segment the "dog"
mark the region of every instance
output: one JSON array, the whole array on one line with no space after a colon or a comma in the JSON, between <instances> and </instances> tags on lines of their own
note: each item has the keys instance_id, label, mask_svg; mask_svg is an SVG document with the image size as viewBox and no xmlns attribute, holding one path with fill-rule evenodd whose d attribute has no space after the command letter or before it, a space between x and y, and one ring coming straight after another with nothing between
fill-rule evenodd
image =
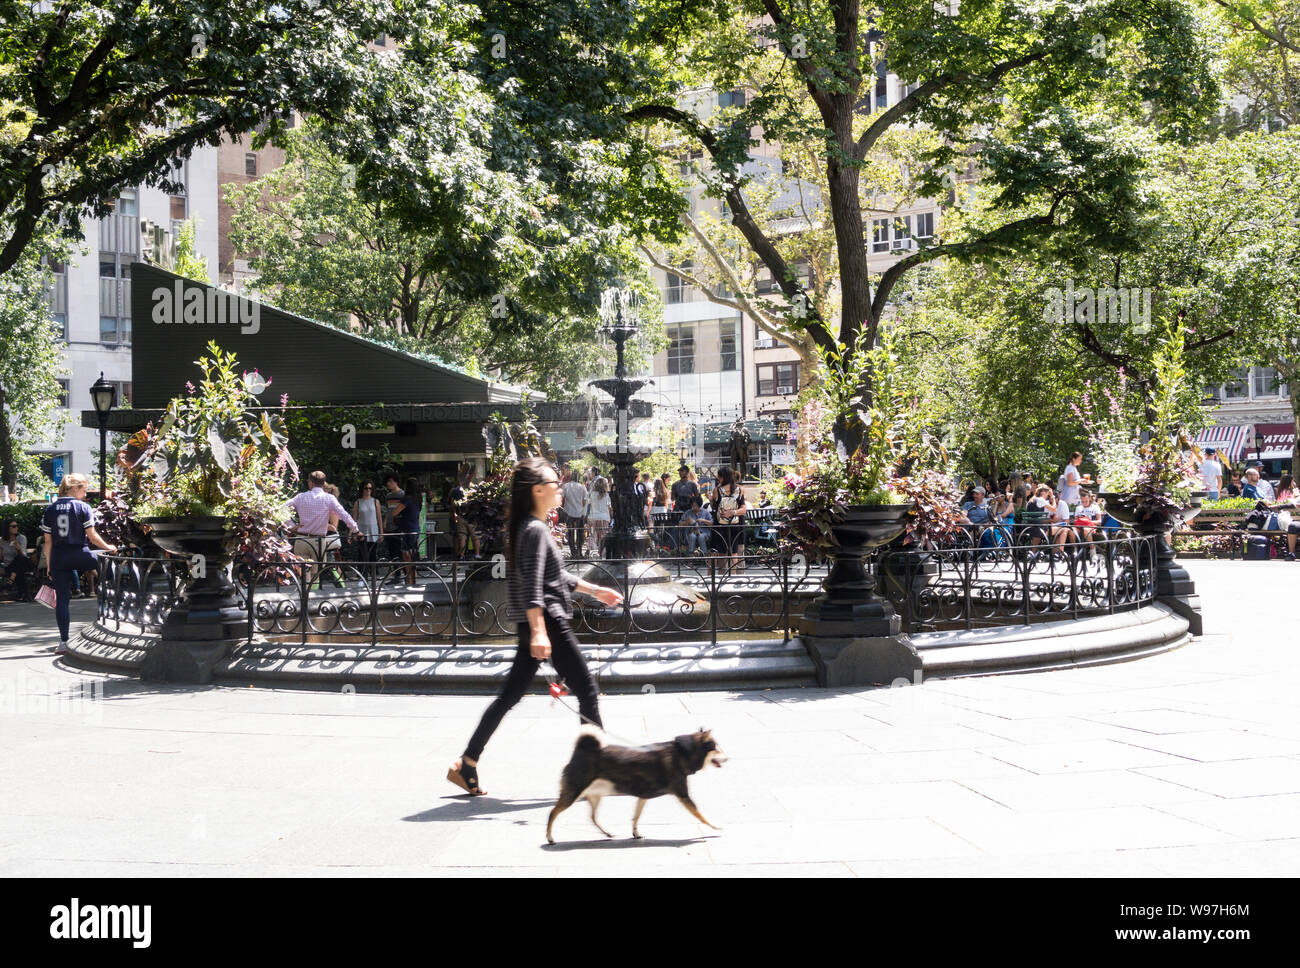
<instances>
[{"instance_id":1,"label":"dog","mask_svg":"<svg viewBox=\"0 0 1300 968\"><path fill-rule=\"evenodd\" d=\"M608 744L602 730L588 726L581 729L571 758L562 773L559 799L550 813L547 826L547 841L553 845L552 827L558 815L583 797L590 803L592 823L607 837L615 836L598 824L597 809L604 796L633 796L638 798L632 822L632 837L639 840L638 822L647 800L672 793L696 819L715 830L721 829L705 819L689 796L686 778L710 765L720 768L727 759L708 730L678 736L672 741L634 748Z\"/></svg>"}]
</instances>

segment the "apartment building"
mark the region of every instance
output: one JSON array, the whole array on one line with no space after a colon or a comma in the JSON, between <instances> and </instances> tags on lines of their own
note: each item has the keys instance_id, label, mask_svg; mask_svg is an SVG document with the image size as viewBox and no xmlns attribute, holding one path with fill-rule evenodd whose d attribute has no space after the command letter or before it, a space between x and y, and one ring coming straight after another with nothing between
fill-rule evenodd
<instances>
[{"instance_id":1,"label":"apartment building","mask_svg":"<svg viewBox=\"0 0 1300 968\"><path fill-rule=\"evenodd\" d=\"M64 357L69 374L63 381L62 403L69 419L63 430L32 450L40 456L44 472L56 481L69 471L88 474L97 488L99 432L79 426L79 412L92 409L89 389L101 375L118 387L118 407L131 406L133 377L131 369L131 263L157 257L156 246L176 238L181 224L192 217L196 223L196 249L213 271L218 248L217 167L218 148L202 147L178 163L175 177L183 190L174 196L154 187L136 186L121 189L110 215L87 223L80 250L64 264L57 264L49 303L65 344Z\"/></svg>"}]
</instances>

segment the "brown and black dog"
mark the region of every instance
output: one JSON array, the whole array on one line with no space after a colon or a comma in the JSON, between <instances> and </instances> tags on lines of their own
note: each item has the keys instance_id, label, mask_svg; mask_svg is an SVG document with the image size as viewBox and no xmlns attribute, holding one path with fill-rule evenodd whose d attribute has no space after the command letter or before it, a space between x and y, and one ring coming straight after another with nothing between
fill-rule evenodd
<instances>
[{"instance_id":1,"label":"brown and black dog","mask_svg":"<svg viewBox=\"0 0 1300 968\"><path fill-rule=\"evenodd\" d=\"M607 837L615 836L601 827L597 819L598 804L604 796L631 796L639 798L633 816L632 837L640 839L637 823L647 800L673 794L693 816L713 829L720 829L705 819L689 796L686 778L709 765L721 767L726 758L708 730L679 736L671 741L636 748L610 745L600 730L589 726L582 729L569 762L563 770L559 798L548 819L547 840L553 844L552 828L557 816L582 797L589 801L593 823Z\"/></svg>"}]
</instances>

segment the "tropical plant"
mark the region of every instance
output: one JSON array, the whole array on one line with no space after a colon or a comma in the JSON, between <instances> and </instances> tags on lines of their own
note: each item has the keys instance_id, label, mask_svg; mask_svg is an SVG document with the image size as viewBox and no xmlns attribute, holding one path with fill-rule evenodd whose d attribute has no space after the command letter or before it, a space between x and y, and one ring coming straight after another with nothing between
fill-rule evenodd
<instances>
[{"instance_id":1,"label":"tropical plant","mask_svg":"<svg viewBox=\"0 0 1300 968\"><path fill-rule=\"evenodd\" d=\"M1125 413L1121 402L1127 387L1127 376L1122 368L1118 371L1118 396L1107 387L1100 388L1108 403L1104 409L1092 397L1097 388L1088 380L1078 403L1070 402L1070 409L1087 430L1093 459L1097 466L1099 482L1104 489L1116 493L1128 493L1136 487L1141 467L1139 454L1140 446L1138 433Z\"/></svg>"},{"instance_id":2,"label":"tropical plant","mask_svg":"<svg viewBox=\"0 0 1300 968\"><path fill-rule=\"evenodd\" d=\"M858 345L851 357L842 357L836 349L819 350L826 364L823 378L803 391L799 408L799 433L808 456L802 466L785 481L789 498L785 520L785 543L817 559L837 545L830 529L843 516L848 506L902 504L909 499L897 486L897 477L931 465L947 465L947 454L938 439L930 434L931 409L924 399L908 390L892 334L882 329L878 345L868 349Z\"/></svg>"},{"instance_id":3,"label":"tropical plant","mask_svg":"<svg viewBox=\"0 0 1300 968\"><path fill-rule=\"evenodd\" d=\"M285 505L297 475L297 466L287 448L287 434L283 414L256 410L258 393L271 383L255 372L239 374L235 355L209 343L209 356L196 361L204 375L199 387L187 382L188 393L172 400L156 433L151 425L131 437L118 455L122 499L130 514L122 515L116 504L106 509L114 514L114 527L126 536L150 517L224 516L231 547L249 560L296 560L281 532L289 514Z\"/></svg>"},{"instance_id":4,"label":"tropical plant","mask_svg":"<svg viewBox=\"0 0 1300 968\"><path fill-rule=\"evenodd\" d=\"M902 544L928 548L937 547L961 532L962 512L958 495L949 476L942 472L931 468L922 470L910 476L897 478L892 487L911 504Z\"/></svg>"},{"instance_id":5,"label":"tropical plant","mask_svg":"<svg viewBox=\"0 0 1300 968\"><path fill-rule=\"evenodd\" d=\"M1167 328L1164 339L1153 360L1154 382L1150 399L1150 409L1153 416L1150 437L1140 450L1141 466L1133 494L1139 516L1148 518L1167 517L1186 508L1194 491L1202 486L1196 468L1202 456L1192 441L1193 433L1204 419L1197 394L1188 380L1185 358L1185 335L1181 320L1175 318Z\"/></svg>"}]
</instances>

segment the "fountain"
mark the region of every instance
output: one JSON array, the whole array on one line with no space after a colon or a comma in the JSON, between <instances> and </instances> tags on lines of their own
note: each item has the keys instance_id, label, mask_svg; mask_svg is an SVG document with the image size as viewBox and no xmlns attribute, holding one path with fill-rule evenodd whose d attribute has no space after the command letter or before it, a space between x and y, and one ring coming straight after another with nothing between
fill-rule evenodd
<instances>
[{"instance_id":1,"label":"fountain","mask_svg":"<svg viewBox=\"0 0 1300 968\"><path fill-rule=\"evenodd\" d=\"M666 568L647 560L651 553L651 538L643 523L643 509L635 491L637 476L636 464L653 453L651 448L633 446L630 441L630 401L633 394L650 381L626 379L625 342L638 328L639 300L634 292L616 288L604 292L601 305L602 331L614 339L617 355L614 379L590 380L590 384L614 399L616 425L615 442L612 448L590 445L582 449L612 465L612 523L602 550L606 558L619 562L625 585L632 592L626 606L632 610L668 608L680 613L689 613L699 608L708 609L707 598L695 589L673 580ZM609 565L592 564L584 576L589 582L608 584Z\"/></svg>"}]
</instances>

